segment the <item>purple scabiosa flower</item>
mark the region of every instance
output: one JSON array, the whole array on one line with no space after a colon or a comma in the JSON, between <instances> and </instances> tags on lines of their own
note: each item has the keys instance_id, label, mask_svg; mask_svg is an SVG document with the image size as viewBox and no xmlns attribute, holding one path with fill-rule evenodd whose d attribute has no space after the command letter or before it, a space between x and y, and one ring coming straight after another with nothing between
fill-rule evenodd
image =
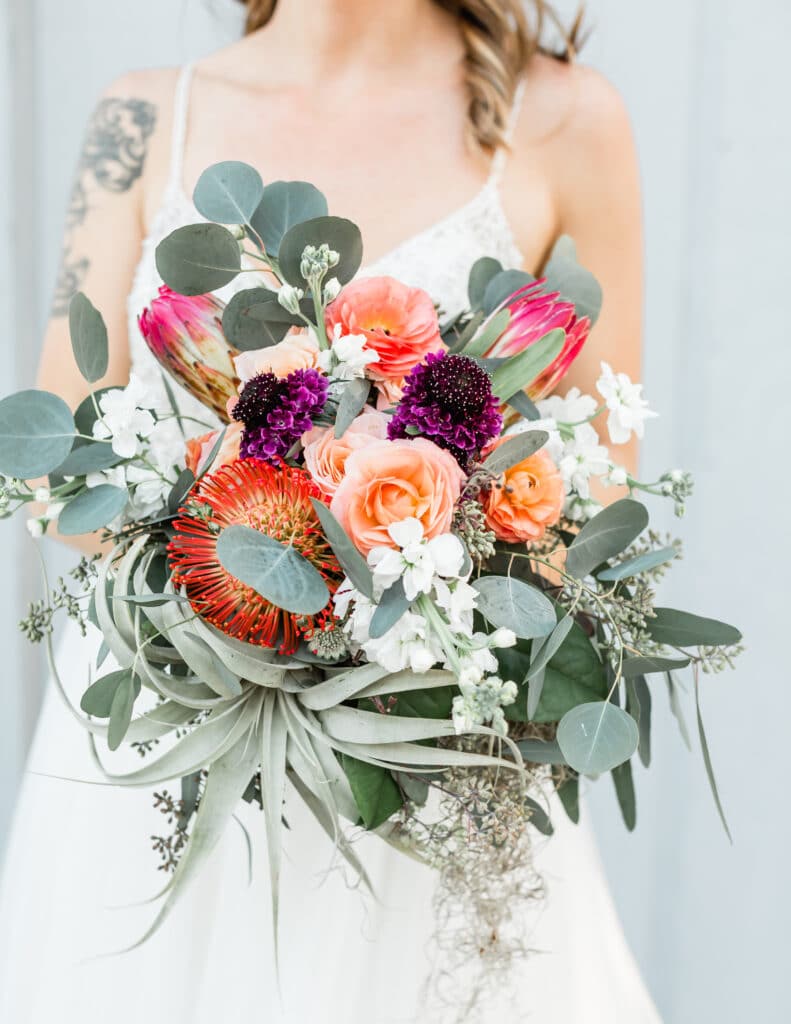
<instances>
[{"instance_id":1,"label":"purple scabiosa flower","mask_svg":"<svg viewBox=\"0 0 791 1024\"><path fill-rule=\"evenodd\" d=\"M313 424L313 419L323 411L328 396L328 382L320 372L312 368L296 370L284 378L279 378L273 373L262 373L251 378L244 386L232 413L233 419L245 424L239 453L242 459L254 458L272 462L283 458Z\"/></svg>"},{"instance_id":2,"label":"purple scabiosa flower","mask_svg":"<svg viewBox=\"0 0 791 1024\"><path fill-rule=\"evenodd\" d=\"M388 426L388 435L391 440L419 435L450 451L465 471L484 446L500 435L503 423L498 400L492 393L491 378L474 360L462 355L450 355L443 352L429 354L424 363L414 368L406 380L403 395Z\"/></svg>"}]
</instances>

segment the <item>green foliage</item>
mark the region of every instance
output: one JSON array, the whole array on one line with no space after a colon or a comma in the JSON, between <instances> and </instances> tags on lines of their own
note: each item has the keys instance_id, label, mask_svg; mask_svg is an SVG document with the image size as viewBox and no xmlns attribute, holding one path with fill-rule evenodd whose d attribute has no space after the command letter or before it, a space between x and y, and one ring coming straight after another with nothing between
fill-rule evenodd
<instances>
[{"instance_id":1,"label":"green foliage","mask_svg":"<svg viewBox=\"0 0 791 1024\"><path fill-rule=\"evenodd\" d=\"M597 579L603 582L617 582L644 573L672 561L677 555L676 549L672 547L664 547L662 548L644 553L612 567L603 570L597 573Z\"/></svg>"},{"instance_id":2,"label":"green foliage","mask_svg":"<svg viewBox=\"0 0 791 1024\"><path fill-rule=\"evenodd\" d=\"M217 224L208 223L185 226L168 235L158 246L156 252L156 263L158 271L164 282L176 292L188 296L195 296L212 292L227 285L237 277L241 269L241 255L238 242L227 229Z\"/></svg>"},{"instance_id":3,"label":"green foliage","mask_svg":"<svg viewBox=\"0 0 791 1024\"><path fill-rule=\"evenodd\" d=\"M363 823L367 830L375 829L382 824L403 805L403 798L397 784L388 770L380 766L361 761L349 755L341 754L341 763L348 780Z\"/></svg>"},{"instance_id":4,"label":"green foliage","mask_svg":"<svg viewBox=\"0 0 791 1024\"><path fill-rule=\"evenodd\" d=\"M597 775L609 771L628 760L637 749L639 738L638 726L630 714L606 700L577 705L564 715L558 726L557 741L569 765L582 775Z\"/></svg>"},{"instance_id":5,"label":"green foliage","mask_svg":"<svg viewBox=\"0 0 791 1024\"><path fill-rule=\"evenodd\" d=\"M75 432L74 419L65 402L56 395L41 390L25 390L11 395L0 401L0 474L27 479L42 476L54 471L65 460L72 448Z\"/></svg>"},{"instance_id":6,"label":"green foliage","mask_svg":"<svg viewBox=\"0 0 791 1024\"><path fill-rule=\"evenodd\" d=\"M485 469L497 477L513 466L525 460L543 447L549 438L548 432L541 430L535 430L514 435L509 437L490 454L483 464Z\"/></svg>"},{"instance_id":7,"label":"green foliage","mask_svg":"<svg viewBox=\"0 0 791 1024\"><path fill-rule=\"evenodd\" d=\"M78 477L110 468L121 462L122 458L115 453L110 443L102 441L83 443L77 442L63 463L54 472L61 477L71 476Z\"/></svg>"},{"instance_id":8,"label":"green foliage","mask_svg":"<svg viewBox=\"0 0 791 1024\"><path fill-rule=\"evenodd\" d=\"M577 776L572 776L567 778L560 784L556 788L557 794L570 820L575 824L579 823L580 814L579 791L579 780Z\"/></svg>"},{"instance_id":9,"label":"green foliage","mask_svg":"<svg viewBox=\"0 0 791 1024\"><path fill-rule=\"evenodd\" d=\"M87 382L94 383L103 377L107 372L109 356L107 328L101 315L86 296L81 292L76 292L71 301L69 311L69 323L72 348L76 363L82 375Z\"/></svg>"},{"instance_id":10,"label":"green foliage","mask_svg":"<svg viewBox=\"0 0 791 1024\"><path fill-rule=\"evenodd\" d=\"M492 374L492 391L500 399L506 402L517 393L528 388L536 379L560 354L565 340L565 333L561 328L551 331L517 355L509 358L496 368Z\"/></svg>"},{"instance_id":11,"label":"green foliage","mask_svg":"<svg viewBox=\"0 0 791 1024\"><path fill-rule=\"evenodd\" d=\"M620 809L627 829L632 832L636 825L636 802L631 761L626 761L611 770L613 780Z\"/></svg>"},{"instance_id":12,"label":"green foliage","mask_svg":"<svg viewBox=\"0 0 791 1024\"><path fill-rule=\"evenodd\" d=\"M561 236L556 243L549 260L541 273L546 279L545 291L556 291L560 293L560 298L573 302L578 317L589 317L592 324L596 323L601 309L603 296L601 287L594 276L577 262L576 249L572 240L567 236Z\"/></svg>"},{"instance_id":13,"label":"green foliage","mask_svg":"<svg viewBox=\"0 0 791 1024\"><path fill-rule=\"evenodd\" d=\"M364 409L371 390L371 381L365 378L355 378L344 385L338 407L336 417L334 432L336 438L342 438L353 421Z\"/></svg>"},{"instance_id":14,"label":"green foliage","mask_svg":"<svg viewBox=\"0 0 791 1024\"><path fill-rule=\"evenodd\" d=\"M486 286L482 303L482 308L488 315L500 306L516 292L535 281L532 275L524 271L512 269L508 269L500 272L490 278Z\"/></svg>"},{"instance_id":15,"label":"green foliage","mask_svg":"<svg viewBox=\"0 0 791 1024\"><path fill-rule=\"evenodd\" d=\"M653 639L658 643L685 648L700 646L726 646L740 643L742 637L741 632L734 627L716 620L669 608L660 607L655 609L655 617L648 620L648 629Z\"/></svg>"},{"instance_id":16,"label":"green foliage","mask_svg":"<svg viewBox=\"0 0 791 1024\"><path fill-rule=\"evenodd\" d=\"M223 313L223 331L228 342L241 351L256 350L279 343L285 336L291 327L303 323L300 318L284 309L277 300L277 293L265 287L256 287L238 292L230 300Z\"/></svg>"},{"instance_id":17,"label":"green foliage","mask_svg":"<svg viewBox=\"0 0 791 1024\"><path fill-rule=\"evenodd\" d=\"M199 178L193 194L194 203L199 212L210 221L222 224L235 224L244 225L249 223L261 200L264 190L263 182L257 170L243 162L228 161L218 163L207 168Z\"/></svg>"},{"instance_id":18,"label":"green foliage","mask_svg":"<svg viewBox=\"0 0 791 1024\"><path fill-rule=\"evenodd\" d=\"M488 284L496 276L503 271L502 265L497 259L490 257L481 257L473 265L470 272L468 282L468 295L470 308L474 310L482 306Z\"/></svg>"},{"instance_id":19,"label":"green foliage","mask_svg":"<svg viewBox=\"0 0 791 1024\"><path fill-rule=\"evenodd\" d=\"M405 593L402 580L398 579L384 592L372 617L369 627L369 634L372 639L377 639L385 635L401 618L409 609L412 603Z\"/></svg>"},{"instance_id":20,"label":"green foliage","mask_svg":"<svg viewBox=\"0 0 791 1024\"><path fill-rule=\"evenodd\" d=\"M108 744L111 750L118 749L127 733L131 720L135 701L141 692L141 682L131 669L126 668L112 672L93 683L83 695L80 706L85 713L99 719L109 719Z\"/></svg>"},{"instance_id":21,"label":"green foliage","mask_svg":"<svg viewBox=\"0 0 791 1024\"><path fill-rule=\"evenodd\" d=\"M59 516L58 525L59 532L66 536L77 536L94 532L110 524L125 509L128 499L128 493L126 489L107 484L102 484L94 488L86 488L65 505Z\"/></svg>"},{"instance_id":22,"label":"green foliage","mask_svg":"<svg viewBox=\"0 0 791 1024\"><path fill-rule=\"evenodd\" d=\"M528 639L546 636L555 628L556 618L554 607L551 602L540 590L517 578L504 576L484 576L472 582L478 594L477 609L493 626L511 629L519 638Z\"/></svg>"},{"instance_id":23,"label":"green foliage","mask_svg":"<svg viewBox=\"0 0 791 1024\"><path fill-rule=\"evenodd\" d=\"M566 572L579 579L591 573L598 566L619 554L635 540L648 524L648 512L642 504L628 497L606 507L584 525L568 549L566 561Z\"/></svg>"},{"instance_id":24,"label":"green foliage","mask_svg":"<svg viewBox=\"0 0 791 1024\"><path fill-rule=\"evenodd\" d=\"M354 586L369 599L373 599L373 578L368 564L349 538L345 530L326 504L315 498L310 499L320 521L324 534L331 546L342 568Z\"/></svg>"},{"instance_id":25,"label":"green foliage","mask_svg":"<svg viewBox=\"0 0 791 1024\"><path fill-rule=\"evenodd\" d=\"M282 239L279 251L279 266L284 279L293 286L304 288L306 283L300 268L304 249L310 245L317 247L326 244L340 255L340 262L330 271L330 276L336 277L342 285L348 283L355 275L362 264L363 244L359 228L352 222L343 218L323 216L297 224L290 228Z\"/></svg>"},{"instance_id":26,"label":"green foliage","mask_svg":"<svg viewBox=\"0 0 791 1024\"><path fill-rule=\"evenodd\" d=\"M291 613L303 615L315 615L325 608L330 597L326 583L317 569L292 546L287 546L259 531L245 526L234 525L224 529L217 542L217 555L224 568L271 603Z\"/></svg>"},{"instance_id":27,"label":"green foliage","mask_svg":"<svg viewBox=\"0 0 791 1024\"><path fill-rule=\"evenodd\" d=\"M268 254L277 258L283 238L292 227L310 220L327 216L328 210L326 198L314 185L302 181L277 181L267 186L264 190L259 204L252 218L252 226L263 242Z\"/></svg>"}]
</instances>

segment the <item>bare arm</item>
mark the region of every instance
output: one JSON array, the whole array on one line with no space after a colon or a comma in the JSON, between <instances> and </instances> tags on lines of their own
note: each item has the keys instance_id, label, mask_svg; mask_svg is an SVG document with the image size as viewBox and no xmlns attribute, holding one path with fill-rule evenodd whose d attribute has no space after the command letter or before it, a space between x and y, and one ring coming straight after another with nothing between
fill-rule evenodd
<instances>
[{"instance_id":1,"label":"bare arm","mask_svg":"<svg viewBox=\"0 0 791 1024\"><path fill-rule=\"evenodd\" d=\"M625 372L635 381L640 381L642 316L642 238L639 176L636 155L628 117L617 91L598 74L585 68L575 68L576 96L557 151L565 150L565 156L556 165L558 232L570 235L576 241L580 262L593 272L603 287L604 300L601 315L583 350L564 383L594 395L602 360L607 362L617 371ZM613 458L635 473L638 455L637 441L611 449ZM607 499L614 497L610 488Z\"/></svg>"},{"instance_id":2,"label":"bare arm","mask_svg":"<svg viewBox=\"0 0 791 1024\"><path fill-rule=\"evenodd\" d=\"M66 218L62 260L38 372L38 385L63 397L73 410L90 390L77 368L71 349L68 316L70 300L77 291L85 292L104 317L108 328L109 352L108 373L95 387L127 384L129 373L129 350L126 303L140 251L143 229L143 184L150 144L157 124L158 106L149 88L140 88L142 76L129 76L113 84L101 97L89 123L74 182ZM67 539L82 550L97 550L95 537Z\"/></svg>"}]
</instances>

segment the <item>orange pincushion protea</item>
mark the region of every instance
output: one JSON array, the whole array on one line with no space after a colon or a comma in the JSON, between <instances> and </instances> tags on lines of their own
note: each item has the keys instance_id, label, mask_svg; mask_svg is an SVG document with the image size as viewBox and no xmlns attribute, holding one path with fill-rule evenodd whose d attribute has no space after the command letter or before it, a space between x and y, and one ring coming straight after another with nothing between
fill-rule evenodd
<instances>
[{"instance_id":1,"label":"orange pincushion protea","mask_svg":"<svg viewBox=\"0 0 791 1024\"><path fill-rule=\"evenodd\" d=\"M319 489L301 469L254 460L237 460L206 476L181 510L174 524L176 533L168 548L174 583L183 587L195 612L231 637L261 646L278 647L280 654L294 653L301 636L309 636L330 617L330 605L317 616L298 616L277 607L233 576L221 565L217 553L217 539L224 528L236 524L254 528L281 542L290 544L322 574L332 594L344 575L322 531L310 498L320 496Z\"/></svg>"}]
</instances>

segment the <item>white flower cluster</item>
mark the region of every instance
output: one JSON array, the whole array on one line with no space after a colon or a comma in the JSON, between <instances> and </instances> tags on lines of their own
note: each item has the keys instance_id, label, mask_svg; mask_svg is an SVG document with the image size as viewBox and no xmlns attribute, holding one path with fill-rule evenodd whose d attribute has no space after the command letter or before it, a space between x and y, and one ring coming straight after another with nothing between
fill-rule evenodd
<instances>
[{"instance_id":1,"label":"white flower cluster","mask_svg":"<svg viewBox=\"0 0 791 1024\"><path fill-rule=\"evenodd\" d=\"M122 519L127 520L146 518L165 509L170 492L185 462L185 439L178 421L174 416L162 419L156 416L169 410L159 393L147 387L141 378L133 373L127 387L107 391L97 399L101 416L94 424L93 435L98 440L108 441L117 455L127 461L109 469L87 475L86 484L90 488L107 483L129 491L130 500Z\"/></svg>"},{"instance_id":2,"label":"white flower cluster","mask_svg":"<svg viewBox=\"0 0 791 1024\"><path fill-rule=\"evenodd\" d=\"M467 581L471 567L462 543L453 533L426 540L422 524L412 517L390 526L388 532L396 547L384 546L374 548L367 557L374 581L374 600L369 600L346 580L334 597L336 615L345 621L346 636L353 650L361 650L369 660L394 673L408 668L420 674L439 664L456 674L462 694L454 699L453 718L458 733L489 722L503 735L507 729L502 707L516 700L516 684L502 682L497 675L498 661L492 650L515 645L516 637L510 630L500 629L489 635L473 631L473 616L477 593ZM370 637L370 625L384 592L400 579L408 600L417 602L381 637Z\"/></svg>"},{"instance_id":3,"label":"white flower cluster","mask_svg":"<svg viewBox=\"0 0 791 1024\"><path fill-rule=\"evenodd\" d=\"M330 377L336 380L343 381L364 377L367 366L380 360L380 356L375 350L366 347L367 340L364 334L342 334L342 326L336 323L329 348L320 351L317 360L319 368Z\"/></svg>"},{"instance_id":4,"label":"white flower cluster","mask_svg":"<svg viewBox=\"0 0 791 1024\"><path fill-rule=\"evenodd\" d=\"M629 479L627 471L612 460L593 422L605 409L609 410L607 424L610 443L616 445L627 443L633 434L642 439L645 419L656 416L642 397L642 385L632 383L625 373L614 374L608 363L601 362L602 371L596 387L606 403L600 407L593 396L584 394L575 386L563 397L555 395L536 403L542 419L530 421L521 420L510 429L509 434L542 429L549 434L546 450L557 466L564 480L567 496L564 513L573 520L586 520L596 514L602 506L591 497L591 479L600 478L606 485L619 486L627 484Z\"/></svg>"}]
</instances>

